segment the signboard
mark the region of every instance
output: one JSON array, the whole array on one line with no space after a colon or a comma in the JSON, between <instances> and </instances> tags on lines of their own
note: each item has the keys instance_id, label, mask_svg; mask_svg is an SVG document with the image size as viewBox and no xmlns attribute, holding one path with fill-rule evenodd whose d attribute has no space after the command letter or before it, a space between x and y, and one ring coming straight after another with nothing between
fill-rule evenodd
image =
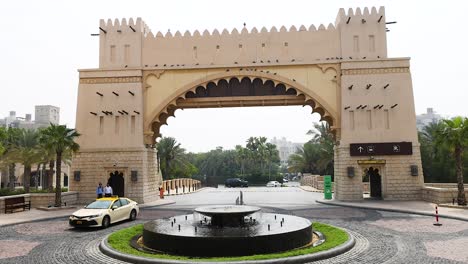
<instances>
[{"instance_id":1,"label":"signboard","mask_svg":"<svg viewBox=\"0 0 468 264\"><path fill-rule=\"evenodd\" d=\"M388 143L356 143L350 144L350 156L363 156L386 155L412 155L412 142L390 142Z\"/></svg>"},{"instance_id":2,"label":"signboard","mask_svg":"<svg viewBox=\"0 0 468 264\"><path fill-rule=\"evenodd\" d=\"M332 185L331 176L329 175L325 175L324 178L324 199L331 200L332 198Z\"/></svg>"}]
</instances>

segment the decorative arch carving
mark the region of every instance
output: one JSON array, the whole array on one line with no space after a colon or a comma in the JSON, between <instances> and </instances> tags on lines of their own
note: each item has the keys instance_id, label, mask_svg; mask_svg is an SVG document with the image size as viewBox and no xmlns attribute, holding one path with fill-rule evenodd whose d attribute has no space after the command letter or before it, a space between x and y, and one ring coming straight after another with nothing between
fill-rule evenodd
<instances>
[{"instance_id":1,"label":"decorative arch carving","mask_svg":"<svg viewBox=\"0 0 468 264\"><path fill-rule=\"evenodd\" d=\"M157 108L152 111L150 115L151 119L145 120L144 128L145 132L145 144L153 145L156 138L161 136L159 131L162 125L167 125L167 120L170 116L174 116L176 110L182 108L179 104L191 96L189 95L200 93L202 88L206 92L212 85L217 86L221 83L229 83L236 78L240 83L247 78L251 82L260 81L264 84L269 83L276 87L283 85L285 87L285 91L301 100L303 106L308 105L312 107L312 113L319 113L321 116L321 121L327 121L335 134L339 125L339 116L325 100L319 95L312 91L306 92L307 88L294 80L273 73L256 71L248 69L240 70L232 70L210 75L196 80L181 87L175 91ZM148 74L145 79L145 87L151 90L151 86L147 84L147 80L151 74ZM323 72L332 69L336 70L333 66L325 69L320 67Z\"/></svg>"}]
</instances>

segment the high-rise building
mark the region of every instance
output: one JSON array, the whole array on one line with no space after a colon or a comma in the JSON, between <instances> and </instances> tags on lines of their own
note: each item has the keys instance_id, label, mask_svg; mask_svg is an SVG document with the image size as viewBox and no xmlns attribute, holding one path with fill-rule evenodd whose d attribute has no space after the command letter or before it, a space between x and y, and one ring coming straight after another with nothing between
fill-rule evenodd
<instances>
[{"instance_id":1,"label":"high-rise building","mask_svg":"<svg viewBox=\"0 0 468 264\"><path fill-rule=\"evenodd\" d=\"M45 125L49 125L50 123L55 124L59 124L60 116L60 108L55 106L47 105L37 105L39 106L35 106L35 123L38 124Z\"/></svg>"},{"instance_id":2,"label":"high-rise building","mask_svg":"<svg viewBox=\"0 0 468 264\"><path fill-rule=\"evenodd\" d=\"M416 121L417 129L420 131L422 131L424 127L432 123L436 123L443 119L442 118L442 117L433 110L433 108L427 108L427 109L426 113L422 114L416 116Z\"/></svg>"},{"instance_id":3,"label":"high-rise building","mask_svg":"<svg viewBox=\"0 0 468 264\"><path fill-rule=\"evenodd\" d=\"M277 139L275 136L270 142L276 146L279 152L281 166L287 166L288 164L288 160L291 155L297 152L297 150L301 148L303 144L301 143L294 143L290 141L287 141L285 137L280 138L282 139Z\"/></svg>"},{"instance_id":4,"label":"high-rise building","mask_svg":"<svg viewBox=\"0 0 468 264\"><path fill-rule=\"evenodd\" d=\"M35 120L32 120L32 114L26 114L25 117L20 117L16 115L16 111L10 111L8 116L0 120L0 127L14 128L35 129L42 127L46 127L50 125L50 123L55 124L59 124L60 120L60 108L55 106L47 105L41 105L39 106L35 106Z\"/></svg>"}]
</instances>

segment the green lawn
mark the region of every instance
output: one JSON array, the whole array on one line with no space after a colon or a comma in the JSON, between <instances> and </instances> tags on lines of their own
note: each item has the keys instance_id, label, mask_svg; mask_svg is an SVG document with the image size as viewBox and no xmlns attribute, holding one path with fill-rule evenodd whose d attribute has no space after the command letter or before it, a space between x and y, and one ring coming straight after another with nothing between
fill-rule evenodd
<instances>
[{"instance_id":1,"label":"green lawn","mask_svg":"<svg viewBox=\"0 0 468 264\"><path fill-rule=\"evenodd\" d=\"M285 252L269 254L265 254L237 257L227 257L205 258L199 258L162 254L153 254L139 251L130 246L130 241L135 235L142 234L143 228L142 224L117 231L110 235L108 241L111 247L123 253L139 256L153 258L184 260L197 261L233 261L256 260L280 258L289 257L313 253L326 250L340 245L344 243L348 240L348 234L344 231L335 227L321 223L313 223L313 228L316 230L321 232L326 237L326 241L322 244L316 247L311 247L293 250Z\"/></svg>"}]
</instances>

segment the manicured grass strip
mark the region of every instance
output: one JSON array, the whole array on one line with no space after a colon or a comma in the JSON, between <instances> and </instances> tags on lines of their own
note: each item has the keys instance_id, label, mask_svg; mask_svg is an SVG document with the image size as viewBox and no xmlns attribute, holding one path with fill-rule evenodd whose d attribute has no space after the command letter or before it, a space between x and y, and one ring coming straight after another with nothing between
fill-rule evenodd
<instances>
[{"instance_id":1,"label":"manicured grass strip","mask_svg":"<svg viewBox=\"0 0 468 264\"><path fill-rule=\"evenodd\" d=\"M130 241L135 235L142 234L143 230L143 225L141 224L115 232L108 237L108 242L111 247L122 253L151 258L172 259L179 260L202 261L211 261L215 262L224 261L234 261L257 260L280 258L309 254L330 249L345 243L348 239L348 234L342 230L326 224L316 222L312 224L314 229L321 232L325 236L326 240L324 243L316 247L310 247L301 249L297 249L284 252L269 254L262 254L249 256L233 257L196 258L192 257L179 256L164 254L153 254L139 251L130 246Z\"/></svg>"}]
</instances>

